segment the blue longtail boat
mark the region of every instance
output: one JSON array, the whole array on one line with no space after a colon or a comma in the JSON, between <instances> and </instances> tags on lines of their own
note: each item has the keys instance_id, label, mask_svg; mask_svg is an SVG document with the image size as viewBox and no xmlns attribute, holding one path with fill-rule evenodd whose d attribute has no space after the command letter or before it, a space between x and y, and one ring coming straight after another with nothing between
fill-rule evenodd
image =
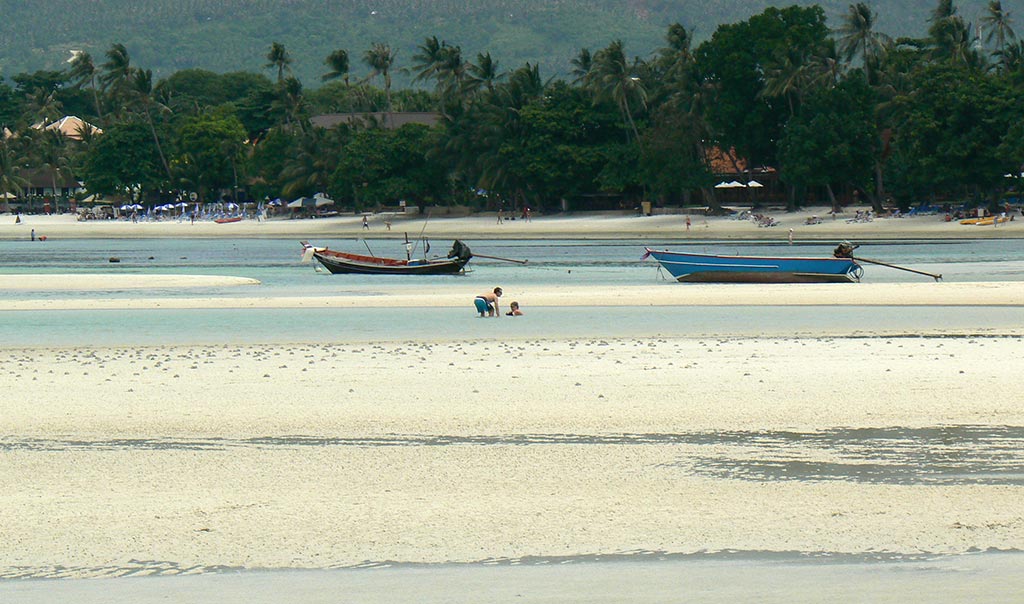
<instances>
[{"instance_id":1,"label":"blue longtail boat","mask_svg":"<svg viewBox=\"0 0 1024 604\"><path fill-rule=\"evenodd\" d=\"M645 258L650 256L656 259L664 269L680 282L728 283L798 283L859 282L864 270L852 257L824 257L820 258L732 256L646 249Z\"/></svg>"}]
</instances>

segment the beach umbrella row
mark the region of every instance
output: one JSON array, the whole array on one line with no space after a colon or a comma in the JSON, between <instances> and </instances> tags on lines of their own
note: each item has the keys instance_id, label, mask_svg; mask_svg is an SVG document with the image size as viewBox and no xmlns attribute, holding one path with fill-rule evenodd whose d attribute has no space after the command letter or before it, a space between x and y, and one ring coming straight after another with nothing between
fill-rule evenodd
<instances>
[{"instance_id":1,"label":"beach umbrella row","mask_svg":"<svg viewBox=\"0 0 1024 604\"><path fill-rule=\"evenodd\" d=\"M764 186L755 180L752 180L745 184L734 180L729 182L722 181L714 187L718 189L735 188L760 188Z\"/></svg>"}]
</instances>

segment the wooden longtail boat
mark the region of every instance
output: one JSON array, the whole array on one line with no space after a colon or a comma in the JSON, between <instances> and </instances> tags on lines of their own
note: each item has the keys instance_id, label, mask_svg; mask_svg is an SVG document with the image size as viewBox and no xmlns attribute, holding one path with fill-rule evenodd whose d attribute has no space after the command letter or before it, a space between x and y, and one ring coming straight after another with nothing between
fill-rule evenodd
<instances>
[{"instance_id":1,"label":"wooden longtail boat","mask_svg":"<svg viewBox=\"0 0 1024 604\"><path fill-rule=\"evenodd\" d=\"M446 257L414 259L398 259L351 253L332 250L325 247L315 247L307 242L302 242L304 247L303 262L315 259L332 274L382 274L427 275L450 274L460 273L473 256L470 248L457 239ZM411 255L409 242L406 241L407 255Z\"/></svg>"}]
</instances>

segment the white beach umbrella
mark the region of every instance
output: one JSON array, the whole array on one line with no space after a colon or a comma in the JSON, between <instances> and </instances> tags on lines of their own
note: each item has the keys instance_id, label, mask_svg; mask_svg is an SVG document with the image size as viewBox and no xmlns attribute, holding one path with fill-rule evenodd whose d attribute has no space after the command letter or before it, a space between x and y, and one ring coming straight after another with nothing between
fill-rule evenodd
<instances>
[{"instance_id":1,"label":"white beach umbrella","mask_svg":"<svg viewBox=\"0 0 1024 604\"><path fill-rule=\"evenodd\" d=\"M752 180L747 183L747 187L756 188L761 188L764 186L756 180Z\"/></svg>"},{"instance_id":2,"label":"white beach umbrella","mask_svg":"<svg viewBox=\"0 0 1024 604\"><path fill-rule=\"evenodd\" d=\"M730 187L729 183L723 181L717 184L716 184L714 188L722 189L726 188L730 188Z\"/></svg>"},{"instance_id":3,"label":"white beach umbrella","mask_svg":"<svg viewBox=\"0 0 1024 604\"><path fill-rule=\"evenodd\" d=\"M744 188L745 186L744 184L734 180L728 183L728 187L731 188Z\"/></svg>"}]
</instances>

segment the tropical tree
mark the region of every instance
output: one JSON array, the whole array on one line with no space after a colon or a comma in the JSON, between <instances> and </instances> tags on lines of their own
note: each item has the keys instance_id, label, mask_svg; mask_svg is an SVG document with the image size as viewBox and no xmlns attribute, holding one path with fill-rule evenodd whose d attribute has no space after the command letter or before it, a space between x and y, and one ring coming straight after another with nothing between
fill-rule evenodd
<instances>
[{"instance_id":1,"label":"tropical tree","mask_svg":"<svg viewBox=\"0 0 1024 604\"><path fill-rule=\"evenodd\" d=\"M105 54L107 59L102 66L102 73L97 77L102 89L118 102L117 113L122 113L125 108L119 104L123 102L125 95L125 89L129 86L133 70L129 54L125 46L120 43L114 43Z\"/></svg>"},{"instance_id":2,"label":"tropical tree","mask_svg":"<svg viewBox=\"0 0 1024 604\"><path fill-rule=\"evenodd\" d=\"M153 112L168 112L169 108L157 100L154 94L152 70L133 69L131 73L130 86L130 92L133 98L149 127L161 164L165 171L168 185L173 183L173 178L170 167L163 149L153 116Z\"/></svg>"},{"instance_id":3,"label":"tropical tree","mask_svg":"<svg viewBox=\"0 0 1024 604\"><path fill-rule=\"evenodd\" d=\"M571 73L574 77L573 83L576 84L585 82L586 78L590 71L593 65L593 56L588 48L581 48L576 57L571 60L572 68Z\"/></svg>"},{"instance_id":4,"label":"tropical tree","mask_svg":"<svg viewBox=\"0 0 1024 604\"><path fill-rule=\"evenodd\" d=\"M95 65L91 56L87 51L76 51L69 62L70 66L68 72L68 76L70 81L74 87L81 88L88 84L91 91L97 116L102 124L103 114L96 82L97 76L99 72Z\"/></svg>"},{"instance_id":5,"label":"tropical tree","mask_svg":"<svg viewBox=\"0 0 1024 604\"><path fill-rule=\"evenodd\" d=\"M350 67L348 51L340 49L332 52L327 56L324 62L331 70L321 76L322 81L330 81L342 77L346 87L349 86L349 71Z\"/></svg>"},{"instance_id":6,"label":"tropical tree","mask_svg":"<svg viewBox=\"0 0 1024 604\"><path fill-rule=\"evenodd\" d=\"M892 41L889 36L881 32L876 31L877 21L877 15L866 3L857 3L849 6L849 10L842 18L842 23L836 31L838 35L838 50L841 56L847 63L851 63L855 57L860 57L870 82L874 80L873 75L886 50Z\"/></svg>"},{"instance_id":7,"label":"tropical tree","mask_svg":"<svg viewBox=\"0 0 1024 604\"><path fill-rule=\"evenodd\" d=\"M482 87L492 94L497 83L507 77L507 74L498 72L498 62L492 58L490 52L486 53L478 53L476 61L467 66L467 81L466 86L469 91L474 91L478 90Z\"/></svg>"},{"instance_id":8,"label":"tropical tree","mask_svg":"<svg viewBox=\"0 0 1024 604\"><path fill-rule=\"evenodd\" d=\"M291 73L291 65L293 60L283 44L275 41L272 44L266 57L268 62L263 66L266 68L272 68L277 70L277 82L283 81L285 72Z\"/></svg>"},{"instance_id":9,"label":"tropical tree","mask_svg":"<svg viewBox=\"0 0 1024 604\"><path fill-rule=\"evenodd\" d=\"M239 177L239 168L244 156L246 133L244 126L228 105L207 110L199 115L185 118L177 130L179 157L178 161L203 198L207 198L207 192L230 188L234 190L236 200Z\"/></svg>"},{"instance_id":10,"label":"tropical tree","mask_svg":"<svg viewBox=\"0 0 1024 604\"><path fill-rule=\"evenodd\" d=\"M391 111L391 70L394 64L396 57L396 52L391 49L389 45L379 42L373 44L371 48L364 53L363 62L371 68L370 80L378 75L382 75L384 79L386 109L387 113Z\"/></svg>"},{"instance_id":11,"label":"tropical tree","mask_svg":"<svg viewBox=\"0 0 1024 604\"><path fill-rule=\"evenodd\" d=\"M817 90L809 95L800 113L787 122L780 145L781 179L791 185L802 188L814 186L823 187L834 210L839 210L833 185L849 186L862 191L869 190L877 140L873 111L875 92L866 82L865 75L845 79L837 87ZM795 209L795 199L791 199L790 209Z\"/></svg>"},{"instance_id":12,"label":"tropical tree","mask_svg":"<svg viewBox=\"0 0 1024 604\"><path fill-rule=\"evenodd\" d=\"M995 51L1000 58L1004 56L1007 42L1015 39L1016 35L1012 28L1009 12L1004 10L1000 0L991 0L988 4L984 16L979 20L982 28L986 33L986 42L991 44L994 40L996 44Z\"/></svg>"},{"instance_id":13,"label":"tropical tree","mask_svg":"<svg viewBox=\"0 0 1024 604\"><path fill-rule=\"evenodd\" d=\"M5 137L0 134L0 201L6 208L9 196L20 196L25 187L29 187L29 182L19 174L21 168L27 161L20 149L17 140L12 137Z\"/></svg>"},{"instance_id":14,"label":"tropical tree","mask_svg":"<svg viewBox=\"0 0 1024 604\"><path fill-rule=\"evenodd\" d=\"M137 186L147 190L159 189L164 179L164 171L151 134L145 123L135 122L117 122L109 125L104 132L87 150L82 175L88 189L94 193L110 194L125 193Z\"/></svg>"},{"instance_id":15,"label":"tropical tree","mask_svg":"<svg viewBox=\"0 0 1024 604\"><path fill-rule=\"evenodd\" d=\"M37 88L31 95L28 101L28 108L32 116L33 121L45 126L58 119L62 116L63 108L62 104L57 97L56 90L50 89Z\"/></svg>"},{"instance_id":16,"label":"tropical tree","mask_svg":"<svg viewBox=\"0 0 1024 604\"><path fill-rule=\"evenodd\" d=\"M647 92L637 73L636 67L627 61L621 40L616 40L606 48L599 51L594 55L593 65L586 78L586 84L595 94L595 99L610 99L620 109L626 126L633 136L633 140L639 141L640 137L634 116L634 108L646 108Z\"/></svg>"},{"instance_id":17,"label":"tropical tree","mask_svg":"<svg viewBox=\"0 0 1024 604\"><path fill-rule=\"evenodd\" d=\"M766 74L782 69L779 62L794 53L802 58L818 55L826 43L828 32L824 11L819 6L807 7L790 6L784 9L770 8L744 22L719 26L709 40L700 45L695 53L702 85L714 90L714 99L703 102L706 118L716 135L716 143L723 148L732 147L753 165L772 164L776 159L777 147L785 123L792 113L783 98L764 95Z\"/></svg>"},{"instance_id":18,"label":"tropical tree","mask_svg":"<svg viewBox=\"0 0 1024 604\"><path fill-rule=\"evenodd\" d=\"M44 169L50 177L53 194L54 212L59 214L60 210L58 180L62 183L72 174L70 151L68 147L68 140L65 135L56 129L44 130L33 137L32 148L32 155L36 165Z\"/></svg>"}]
</instances>

